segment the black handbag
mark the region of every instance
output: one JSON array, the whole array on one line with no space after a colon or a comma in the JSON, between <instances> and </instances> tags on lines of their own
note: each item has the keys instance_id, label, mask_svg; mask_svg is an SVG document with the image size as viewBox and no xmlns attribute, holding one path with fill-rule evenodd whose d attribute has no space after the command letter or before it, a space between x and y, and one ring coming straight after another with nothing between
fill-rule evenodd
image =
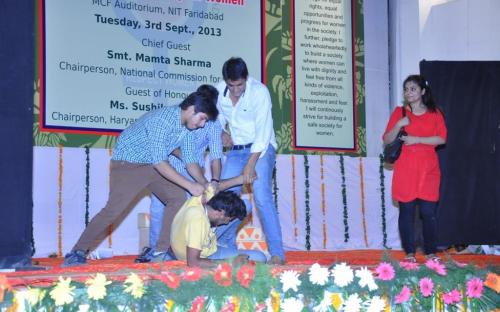
<instances>
[{"instance_id":1,"label":"black handbag","mask_svg":"<svg viewBox=\"0 0 500 312\"><path fill-rule=\"evenodd\" d=\"M402 128L401 128L396 137L394 141L388 144L384 147L383 155L384 157L384 161L391 164L395 162L399 157L401 153L403 142L401 139L402 136L406 136L408 134L404 131L404 127ZM406 111L405 107L403 107L402 112L402 116L405 117L406 115Z\"/></svg>"}]
</instances>

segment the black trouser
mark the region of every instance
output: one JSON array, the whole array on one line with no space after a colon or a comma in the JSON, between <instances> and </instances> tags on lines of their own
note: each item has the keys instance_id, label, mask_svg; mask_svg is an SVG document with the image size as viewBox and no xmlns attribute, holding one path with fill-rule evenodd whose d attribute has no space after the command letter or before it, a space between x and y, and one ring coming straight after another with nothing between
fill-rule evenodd
<instances>
[{"instance_id":1,"label":"black trouser","mask_svg":"<svg viewBox=\"0 0 500 312\"><path fill-rule=\"evenodd\" d=\"M436 215L437 202L433 202L417 199L410 202L399 202L399 209L400 207L398 223L403 249L408 254L415 254L415 232L414 227L415 215L415 211L417 204L419 207L420 217L422 220L424 244L424 251L426 255L436 253L437 228Z\"/></svg>"}]
</instances>

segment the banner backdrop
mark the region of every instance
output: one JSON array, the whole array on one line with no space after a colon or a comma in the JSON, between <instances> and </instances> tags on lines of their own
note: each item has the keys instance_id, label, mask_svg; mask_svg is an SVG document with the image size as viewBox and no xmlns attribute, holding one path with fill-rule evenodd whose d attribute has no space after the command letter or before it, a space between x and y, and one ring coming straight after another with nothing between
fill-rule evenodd
<instances>
[{"instance_id":1,"label":"banner backdrop","mask_svg":"<svg viewBox=\"0 0 500 312\"><path fill-rule=\"evenodd\" d=\"M267 85L272 97L274 122L279 154L313 154L316 146L325 153L329 147L347 151L352 155L366 155L363 19L363 0L322 1L275 1L263 0L222 2L192 1L98 1L50 1L38 0L37 49L38 62L35 78L35 101L34 146L48 146L113 148L118 133L146 111L166 105L176 105L201 83L216 84L221 78L221 68L224 61L232 56L242 56L248 64L251 77L261 78ZM292 123L298 112L306 108L310 101L324 101L325 96L331 100L330 107L315 107L314 118L322 118L321 122L308 124L308 117L301 114L293 129ZM320 95L305 84L305 78L312 81L323 79L325 88L337 90L328 95ZM305 52L324 55L312 61L322 62L320 66L301 66ZM327 24L317 29L320 35L306 38L302 34L311 23ZM294 5L299 4L301 13L293 20ZM300 137L294 148L294 136L310 132L308 137ZM307 78L307 71L315 70L319 69L314 78ZM329 12L319 15L313 12L319 7ZM335 34L330 31L333 26Z\"/></svg>"}]
</instances>

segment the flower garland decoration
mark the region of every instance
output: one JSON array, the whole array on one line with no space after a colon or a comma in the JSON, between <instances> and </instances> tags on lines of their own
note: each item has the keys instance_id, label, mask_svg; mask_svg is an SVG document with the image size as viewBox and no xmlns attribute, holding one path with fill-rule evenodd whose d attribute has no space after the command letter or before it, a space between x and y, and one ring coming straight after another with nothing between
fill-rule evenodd
<instances>
[{"instance_id":1,"label":"flower garland decoration","mask_svg":"<svg viewBox=\"0 0 500 312\"><path fill-rule=\"evenodd\" d=\"M343 155L340 155L339 159L341 175L341 188L343 207L343 212L344 234L344 241L346 244L349 240L349 229L348 220L347 199L347 194L345 180L345 176L344 159Z\"/></svg>"},{"instance_id":2,"label":"flower garland decoration","mask_svg":"<svg viewBox=\"0 0 500 312\"><path fill-rule=\"evenodd\" d=\"M89 299L95 300L99 300L104 298L107 294L107 291L106 286L112 283L111 282L107 280L105 275L101 273L97 273L95 277L87 280L85 283L87 286L87 292Z\"/></svg>"},{"instance_id":3,"label":"flower garland decoration","mask_svg":"<svg viewBox=\"0 0 500 312\"><path fill-rule=\"evenodd\" d=\"M305 240L306 238L305 246L306 250L310 250L311 248L310 237L311 233L310 220L311 216L310 215L310 192L309 187L310 189L309 172L309 163L308 156L304 154L304 159L305 181L305 215L306 229L306 233Z\"/></svg>"},{"instance_id":4,"label":"flower garland decoration","mask_svg":"<svg viewBox=\"0 0 500 312\"><path fill-rule=\"evenodd\" d=\"M59 281L53 289L49 293L50 297L53 299L56 306L61 306L72 303L74 299L74 291L77 286L71 286L71 278L64 279L63 277L59 277Z\"/></svg>"},{"instance_id":5,"label":"flower garland decoration","mask_svg":"<svg viewBox=\"0 0 500 312\"><path fill-rule=\"evenodd\" d=\"M298 236L297 219L297 210L296 189L296 174L295 155L292 154L291 158L292 160L292 194L293 210L294 230L294 237L296 241Z\"/></svg>"},{"instance_id":6,"label":"flower garland decoration","mask_svg":"<svg viewBox=\"0 0 500 312\"><path fill-rule=\"evenodd\" d=\"M233 279L232 272L232 268L228 263L219 264L213 276L214 281L221 286L227 287L231 286Z\"/></svg>"},{"instance_id":7,"label":"flower garland decoration","mask_svg":"<svg viewBox=\"0 0 500 312\"><path fill-rule=\"evenodd\" d=\"M108 228L108 247L111 248L112 248L112 238L113 228L113 224L110 224ZM112 152L113 152L112 148L109 148L108 150L108 154L111 159L112 156ZM109 168L109 173L111 173L111 163L110 161ZM109 183L111 183L111 179L109 177ZM110 174L109 175L110 177Z\"/></svg>"},{"instance_id":8,"label":"flower garland decoration","mask_svg":"<svg viewBox=\"0 0 500 312\"><path fill-rule=\"evenodd\" d=\"M252 188L252 185L248 184L246 185L248 192L249 202L251 203L252 207L248 216L247 215L249 224L253 226L254 225L253 212L253 207L257 207L256 206L255 200Z\"/></svg>"},{"instance_id":9,"label":"flower garland decoration","mask_svg":"<svg viewBox=\"0 0 500 312\"><path fill-rule=\"evenodd\" d=\"M361 203L362 220L363 232L363 236L365 244L365 247L369 248L367 236L366 219L365 195L364 190L364 182L363 163L363 159L360 155L359 159L359 163L360 183Z\"/></svg>"},{"instance_id":10,"label":"flower garland decoration","mask_svg":"<svg viewBox=\"0 0 500 312\"><path fill-rule=\"evenodd\" d=\"M131 273L127 278L124 283L124 292L129 293L136 299L141 299L144 294L145 293L144 284L142 280L137 274L133 273Z\"/></svg>"},{"instance_id":11,"label":"flower garland decoration","mask_svg":"<svg viewBox=\"0 0 500 312\"><path fill-rule=\"evenodd\" d=\"M62 144L59 144L58 157L59 155L58 163L58 167L59 171L58 176L58 227L57 231L58 243L58 257L62 257L63 254L62 249L62 199L63 175L63 148Z\"/></svg>"},{"instance_id":12,"label":"flower garland decoration","mask_svg":"<svg viewBox=\"0 0 500 312\"><path fill-rule=\"evenodd\" d=\"M321 188L321 202L322 220L323 248L324 249L326 249L327 241L326 219L326 211L325 190L324 169L324 156L322 152L320 155L320 166Z\"/></svg>"},{"instance_id":13,"label":"flower garland decoration","mask_svg":"<svg viewBox=\"0 0 500 312\"><path fill-rule=\"evenodd\" d=\"M388 248L387 245L387 231L386 216L385 195L385 184L384 163L384 159L382 154L380 154L379 157L379 165L380 181L380 185L381 207L381 216L382 224L383 244L384 248Z\"/></svg>"},{"instance_id":14,"label":"flower garland decoration","mask_svg":"<svg viewBox=\"0 0 500 312\"><path fill-rule=\"evenodd\" d=\"M272 180L273 186L273 195L275 207L278 212L279 212L278 205L278 197L279 189L277 183L277 170L275 165L273 168Z\"/></svg>"},{"instance_id":15,"label":"flower garland decoration","mask_svg":"<svg viewBox=\"0 0 500 312\"><path fill-rule=\"evenodd\" d=\"M4 298L4 295L5 291L11 291L12 288L8 280L5 276L6 275L0 275L0 303L3 302Z\"/></svg>"},{"instance_id":16,"label":"flower garland decoration","mask_svg":"<svg viewBox=\"0 0 500 312\"><path fill-rule=\"evenodd\" d=\"M302 311L306 309L310 311L432 311L489 311L498 308L500 301L498 289L498 274L472 265L461 266L452 261L445 264L446 277L425 265L420 265L417 270L407 270L400 262L387 259L372 271L365 267L354 269L346 263L336 263L330 269L316 263L305 269L272 270L266 264L250 263L235 267L228 263L221 263L214 271L188 267L138 275L132 272L124 279L116 276L109 280L101 273L88 277L84 282L74 281L70 278L59 277L52 285L43 287L19 285L10 285L7 277L0 275L0 310L14 311L20 302L26 311L116 311L151 311L163 308L167 311L185 312L190 311ZM177 281L172 289L168 284Z\"/></svg>"},{"instance_id":17,"label":"flower garland decoration","mask_svg":"<svg viewBox=\"0 0 500 312\"><path fill-rule=\"evenodd\" d=\"M89 192L90 172L90 155L89 157L90 151L89 146L85 146L86 162L86 166L85 187L85 226L86 228L89 222Z\"/></svg>"}]
</instances>

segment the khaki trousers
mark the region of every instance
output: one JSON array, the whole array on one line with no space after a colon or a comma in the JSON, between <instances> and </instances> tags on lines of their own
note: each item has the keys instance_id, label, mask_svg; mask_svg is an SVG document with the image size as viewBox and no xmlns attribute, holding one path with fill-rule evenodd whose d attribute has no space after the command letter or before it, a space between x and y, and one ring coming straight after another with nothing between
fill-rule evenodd
<instances>
[{"instance_id":1,"label":"khaki trousers","mask_svg":"<svg viewBox=\"0 0 500 312\"><path fill-rule=\"evenodd\" d=\"M80 237L78 241L72 250L78 250L89 251L94 248L106 237L109 226L118 220L125 211L129 210L131 204L140 192L141 193L145 188L149 190L157 196L163 203L167 204L167 211L164 213L161 233L156 248L158 250L167 250L170 245L170 235L171 223L176 213L186 200L185 190L177 185L161 176L155 168L150 164L137 164L124 161L119 161L111 160L110 183L110 188L108 200L106 206L96 215L92 219Z\"/></svg>"}]
</instances>

